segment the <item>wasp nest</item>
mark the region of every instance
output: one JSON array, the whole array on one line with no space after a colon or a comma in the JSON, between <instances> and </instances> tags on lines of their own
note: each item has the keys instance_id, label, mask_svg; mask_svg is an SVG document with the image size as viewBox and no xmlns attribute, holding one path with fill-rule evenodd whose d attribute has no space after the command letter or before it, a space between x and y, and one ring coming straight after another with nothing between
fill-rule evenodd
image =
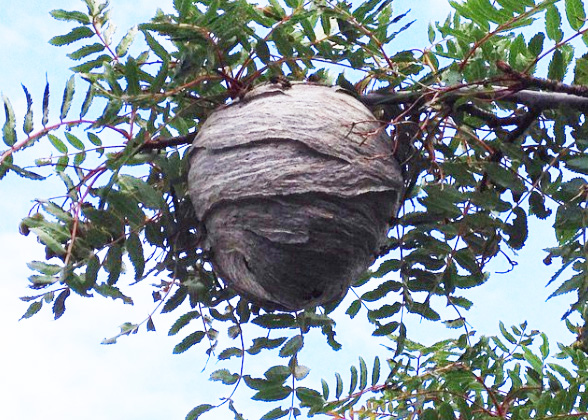
<instances>
[{"instance_id":1,"label":"wasp nest","mask_svg":"<svg viewBox=\"0 0 588 420\"><path fill-rule=\"evenodd\" d=\"M392 156L393 147L385 129L362 103L340 88L306 83L293 83L292 85L268 84L255 88L238 101L218 109L204 123L193 143L190 160L189 189L198 219L206 226L206 242L214 269L233 289L266 309L297 310L337 301L345 295L352 281L368 268L387 235L388 223L397 210L402 181L399 165Z\"/></svg>"}]
</instances>

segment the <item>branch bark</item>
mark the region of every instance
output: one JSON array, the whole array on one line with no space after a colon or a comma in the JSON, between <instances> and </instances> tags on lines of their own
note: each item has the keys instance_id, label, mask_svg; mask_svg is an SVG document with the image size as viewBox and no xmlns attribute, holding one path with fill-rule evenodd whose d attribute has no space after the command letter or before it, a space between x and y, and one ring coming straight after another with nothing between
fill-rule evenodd
<instances>
[{"instance_id":1,"label":"branch bark","mask_svg":"<svg viewBox=\"0 0 588 420\"><path fill-rule=\"evenodd\" d=\"M374 92L360 96L360 100L368 106L401 104L412 103L419 100L425 101L433 99L434 96L438 96L442 101L454 101L463 97L469 97L494 101L502 101L521 104L540 110L555 109L562 107L569 108L584 112L588 111L588 97L558 92L549 92L529 90L522 90L514 91L504 87L496 87L492 90L480 88L465 87L449 91L444 91L440 89L426 91L400 92L386 93Z\"/></svg>"}]
</instances>

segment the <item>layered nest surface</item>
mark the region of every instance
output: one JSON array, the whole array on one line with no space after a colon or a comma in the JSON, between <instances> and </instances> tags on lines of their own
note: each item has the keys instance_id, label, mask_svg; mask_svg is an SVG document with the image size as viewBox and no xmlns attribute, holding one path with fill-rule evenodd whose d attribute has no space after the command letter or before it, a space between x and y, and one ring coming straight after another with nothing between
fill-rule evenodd
<instances>
[{"instance_id":1,"label":"layered nest surface","mask_svg":"<svg viewBox=\"0 0 588 420\"><path fill-rule=\"evenodd\" d=\"M206 247L210 252L213 268L230 287L264 308L293 311L334 302L344 297L351 283L369 267L386 238L390 220L396 213L403 183L400 168L393 156L393 145L385 128L361 102L341 88L307 83L260 85L242 98L213 112L202 126L193 144L190 158L189 191L197 216L206 228Z\"/></svg>"}]
</instances>

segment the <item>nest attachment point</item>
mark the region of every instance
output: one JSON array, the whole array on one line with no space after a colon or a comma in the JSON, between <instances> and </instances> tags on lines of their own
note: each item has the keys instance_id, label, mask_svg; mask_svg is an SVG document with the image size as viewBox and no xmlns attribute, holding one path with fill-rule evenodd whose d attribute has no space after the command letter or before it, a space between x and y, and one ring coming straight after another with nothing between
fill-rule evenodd
<instances>
[{"instance_id":1,"label":"nest attachment point","mask_svg":"<svg viewBox=\"0 0 588 420\"><path fill-rule=\"evenodd\" d=\"M214 269L225 282L240 294L264 308L293 311L334 302L344 297L352 281L368 268L387 236L388 222L396 213L403 183L400 167L392 155L393 145L384 127L363 104L341 88L307 83L293 83L287 86L276 84L260 85L242 98L213 112L202 126L193 143L190 159L189 191L198 219L206 226L206 243Z\"/></svg>"}]
</instances>

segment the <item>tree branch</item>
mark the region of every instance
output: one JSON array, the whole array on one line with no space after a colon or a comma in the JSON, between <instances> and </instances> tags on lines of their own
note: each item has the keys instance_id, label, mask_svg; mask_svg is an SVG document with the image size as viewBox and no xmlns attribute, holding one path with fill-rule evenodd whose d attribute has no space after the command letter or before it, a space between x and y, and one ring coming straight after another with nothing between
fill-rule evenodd
<instances>
[{"instance_id":1,"label":"tree branch","mask_svg":"<svg viewBox=\"0 0 588 420\"><path fill-rule=\"evenodd\" d=\"M491 90L480 88L465 87L449 91L445 91L441 88L424 91L400 92L386 93L374 92L360 96L360 100L367 106L402 104L411 103L420 100L429 100L436 96L442 101L454 101L460 98L467 97L495 101L502 101L521 104L540 110L555 109L562 107L570 108L580 111L588 111L588 97L559 92L548 92L529 90L522 90L514 91L509 88L498 86Z\"/></svg>"}]
</instances>

